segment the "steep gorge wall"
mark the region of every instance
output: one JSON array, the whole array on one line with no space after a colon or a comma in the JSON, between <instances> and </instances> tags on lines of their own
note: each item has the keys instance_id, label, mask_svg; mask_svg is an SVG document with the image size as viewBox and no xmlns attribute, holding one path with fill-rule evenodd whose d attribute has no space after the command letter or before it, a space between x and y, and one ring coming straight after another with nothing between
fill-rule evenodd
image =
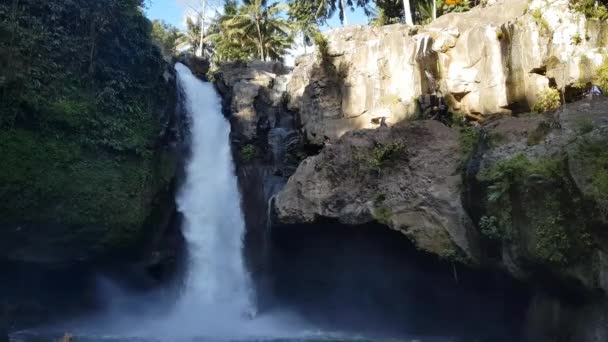
<instances>
[{"instance_id":1,"label":"steep gorge wall","mask_svg":"<svg viewBox=\"0 0 608 342\"><path fill-rule=\"evenodd\" d=\"M236 165L237 178L242 197L242 207L246 225L245 248L246 259L257 283L257 293L260 298L264 298L269 285L268 280L268 257L269 201L283 186L305 156L304 140L298 128L297 117L285 107L286 85L290 78L289 69L278 63L248 62L222 65L214 75L216 87L224 100L224 110L231 123L231 138L233 155ZM263 306L263 299L259 299L259 304Z\"/></svg>"},{"instance_id":2,"label":"steep gorge wall","mask_svg":"<svg viewBox=\"0 0 608 342\"><path fill-rule=\"evenodd\" d=\"M157 285L174 271L180 250L181 235L178 228L174 196L181 152L180 116L176 114L176 90L173 70L150 37L151 23L145 17L139 1L106 1L20 0L0 3L0 58L3 66L0 71L0 247L0 329L6 325L11 330L59 318L96 305L96 276L106 271L142 289Z\"/></svg>"},{"instance_id":3,"label":"steep gorge wall","mask_svg":"<svg viewBox=\"0 0 608 342\"><path fill-rule=\"evenodd\" d=\"M432 253L444 259L477 267L503 270L539 290L528 312L530 341L553 341L554 336L565 336L564 341L602 341L608 334L605 324L606 279L606 211L608 139L608 97L568 104L554 114L500 119L479 128L449 128L438 122L426 120L400 123L393 126L352 131L328 145L317 155L304 160L273 203L277 222L287 226L305 224L313 227L329 220L355 227L362 224L379 223L405 234L420 250Z\"/></svg>"},{"instance_id":4,"label":"steep gorge wall","mask_svg":"<svg viewBox=\"0 0 608 342\"><path fill-rule=\"evenodd\" d=\"M453 112L481 119L497 114L518 113L528 111L537 100L537 95L552 84L560 88L589 80L608 50L608 24L588 19L571 9L568 1L517 0L513 1L489 1L486 7L477 7L468 12L448 14L439 18L430 25L411 28L404 25L390 25L377 28L356 26L331 31L327 34L329 43L328 59L336 72L329 75L312 54L298 58L288 87L288 108L300 115L306 136L310 141L321 143L327 139L335 139L351 129L378 127L379 118L384 117L389 125L415 116L419 112L418 97L440 90Z\"/></svg>"},{"instance_id":5,"label":"steep gorge wall","mask_svg":"<svg viewBox=\"0 0 608 342\"><path fill-rule=\"evenodd\" d=\"M353 27L329 32L329 56L308 55L298 58L292 71L275 64L254 62L221 66L215 80L226 101L225 108L233 126L233 144L248 230L250 260L262 274L267 255L258 255L268 243L269 213L277 226L338 222L344 225L380 223L404 234L420 249L452 261L504 271L542 289L529 308L530 335L534 341L551 340L551 336L563 334L568 341L592 341L608 333L602 325L606 287L604 262L606 198L602 195L606 172L602 146L606 146L606 98L573 103L549 115L510 117L530 110L540 92L551 86L569 91L574 84L589 81L606 53L606 23L588 20L569 9L566 1L489 1L489 5L466 13L445 15L430 25L416 28L394 25L379 28ZM437 89L445 96L451 110L482 121L484 127L447 127L435 121L412 121L420 109L416 99Z\"/></svg>"}]
</instances>

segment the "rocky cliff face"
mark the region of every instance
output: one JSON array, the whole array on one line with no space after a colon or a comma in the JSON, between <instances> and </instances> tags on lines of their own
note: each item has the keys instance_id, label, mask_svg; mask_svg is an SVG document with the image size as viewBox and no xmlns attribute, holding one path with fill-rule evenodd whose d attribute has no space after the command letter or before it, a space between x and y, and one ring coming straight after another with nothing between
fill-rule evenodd
<instances>
[{"instance_id":1,"label":"rocky cliff face","mask_svg":"<svg viewBox=\"0 0 608 342\"><path fill-rule=\"evenodd\" d=\"M286 108L285 99L286 85L290 79L289 69L278 63L248 62L223 65L214 75L217 88L224 100L224 108L232 126L231 134L232 148L238 181L242 196L242 207L247 228L245 239L245 251L250 270L254 273L260 297L264 297L264 291L268 288L267 283L268 217L270 200L284 185L288 177L292 175L299 163L306 155L306 146L299 130L298 117Z\"/></svg>"},{"instance_id":2,"label":"rocky cliff face","mask_svg":"<svg viewBox=\"0 0 608 342\"><path fill-rule=\"evenodd\" d=\"M606 223L606 193L608 130L608 97L567 105L552 116L510 117L497 120L478 129L449 128L435 121L418 121L397 124L390 128L358 130L347 133L316 155L305 160L276 197L274 208L277 222L284 224L319 224L328 218L352 225L374 222L381 223L404 234L420 249L451 260L505 270L515 277L536 285L558 297L539 296L530 312L531 333L540 341L554 334L569 333L575 341L591 341L608 333L601 323L603 308L601 293L606 293L605 237ZM556 317L552 322L541 318L549 312ZM577 298L574 304L560 301L565 298Z\"/></svg>"},{"instance_id":3,"label":"rocky cliff face","mask_svg":"<svg viewBox=\"0 0 608 342\"><path fill-rule=\"evenodd\" d=\"M608 333L601 325L604 296L606 290L605 241L608 184L606 158L608 127L607 98L571 103L548 115L522 115L540 100L538 95L551 86L563 90L563 99L570 102L581 92L580 85L590 80L605 57L608 28L605 23L592 21L571 10L566 1L495 1L466 13L445 15L428 26L411 28L395 24L379 28L352 27L328 33L329 49L327 56L311 55L299 57L292 71L275 64L255 63L221 66L215 80L233 126L233 144L248 230L248 247L253 268L263 272L265 255L254 255L265 248L270 198L273 223L278 227L335 222L345 225L380 224L402 233L420 249L452 261L506 271L514 277L543 288L529 309L530 334L536 341L565 332L575 340L591 341ZM449 127L434 120L419 120L421 96L436 92L444 96L452 113L480 121L482 125ZM554 320L543 319L549 311Z\"/></svg>"},{"instance_id":4,"label":"rocky cliff face","mask_svg":"<svg viewBox=\"0 0 608 342\"><path fill-rule=\"evenodd\" d=\"M379 118L384 117L389 125L416 116L419 111L418 99L422 95L440 91L453 112L479 119L498 114L522 113L529 110L538 100L538 94L551 85L566 89L569 97L574 85L587 82L602 61L608 41L608 27L606 23L585 19L584 15L571 11L567 0L548 2L544 0L516 0L512 1L489 1L487 7L478 7L468 12L448 14L439 18L430 25L412 28L402 25L393 25L376 28L355 26L328 32L329 58L335 73L327 73L312 55L299 58L288 86L289 101L288 108L301 116L304 133L310 141L321 143L328 138L335 139L351 129L378 127Z\"/></svg>"},{"instance_id":5,"label":"rocky cliff face","mask_svg":"<svg viewBox=\"0 0 608 342\"><path fill-rule=\"evenodd\" d=\"M588 289L608 290L604 285L602 229L606 227L605 196L601 194L606 171L604 163L608 118L604 109L608 100L603 98L567 105L555 115L500 119L479 129L449 128L435 121L416 121L398 124L393 127L349 132L332 144L325 147L319 155L306 159L276 198L275 207L278 220L284 223L314 223L326 218L333 218L347 224L358 224L376 221L402 232L414 241L419 248L443 256L471 262L498 263L517 277L529 278L541 267L559 277L575 279ZM471 159L467 162L472 141L476 147Z\"/></svg>"},{"instance_id":6,"label":"rocky cliff face","mask_svg":"<svg viewBox=\"0 0 608 342\"><path fill-rule=\"evenodd\" d=\"M436 121L417 121L410 124L398 124L391 128L385 127L374 130L360 130L347 133L334 143L325 147L320 154L303 161L284 189L277 195L275 208L278 221L285 223L314 223L327 218L336 219L341 223L354 225L368 223L374 220L402 232L413 240L419 248L443 256L476 258L478 254L476 244L475 232L460 200L460 190L463 186L459 171L464 152L459 144L459 131L451 129Z\"/></svg>"}]
</instances>

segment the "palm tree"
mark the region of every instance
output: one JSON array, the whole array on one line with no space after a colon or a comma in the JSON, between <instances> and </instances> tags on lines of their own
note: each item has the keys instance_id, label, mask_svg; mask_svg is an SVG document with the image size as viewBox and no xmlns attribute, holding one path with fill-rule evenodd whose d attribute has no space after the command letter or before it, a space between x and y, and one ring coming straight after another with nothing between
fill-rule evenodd
<instances>
[{"instance_id":1,"label":"palm tree","mask_svg":"<svg viewBox=\"0 0 608 342\"><path fill-rule=\"evenodd\" d=\"M289 5L303 6L309 7L315 20L323 22L330 18L338 9L339 13L339 17L341 22L344 26L348 25L347 10L355 5L359 7L363 7L367 15L369 11L366 7L370 0L355 0L355 4L352 0L292 0Z\"/></svg>"},{"instance_id":2,"label":"palm tree","mask_svg":"<svg viewBox=\"0 0 608 342\"><path fill-rule=\"evenodd\" d=\"M200 28L199 19L197 18L195 22L191 17L186 17L186 24L187 28L185 32L181 32L179 37L177 41L178 42L177 49L184 49L187 47L193 53L197 51L199 47L200 41L199 42L201 30Z\"/></svg>"},{"instance_id":3,"label":"palm tree","mask_svg":"<svg viewBox=\"0 0 608 342\"><path fill-rule=\"evenodd\" d=\"M204 57L205 53L208 49L205 45L205 38L207 35L206 31L209 24L207 20L207 12L214 9L217 10L217 5L216 0L177 0L185 5L186 5L192 15L196 17L196 24L200 27L195 31L198 32L198 43L194 44L197 48L194 50L195 55L198 55Z\"/></svg>"},{"instance_id":4,"label":"palm tree","mask_svg":"<svg viewBox=\"0 0 608 342\"><path fill-rule=\"evenodd\" d=\"M436 10L437 12L436 0L420 0L416 2L415 22L419 24L427 24L436 19L437 15Z\"/></svg>"},{"instance_id":5,"label":"palm tree","mask_svg":"<svg viewBox=\"0 0 608 342\"><path fill-rule=\"evenodd\" d=\"M238 12L226 21L226 28L242 36L248 40L254 40L258 51L258 57L264 61L269 57L274 59L277 55L282 55L289 46L291 37L290 32L290 26L287 20L279 17L280 12L285 8L277 2L268 5L266 0L245 0L243 6L239 8Z\"/></svg>"},{"instance_id":6,"label":"palm tree","mask_svg":"<svg viewBox=\"0 0 608 342\"><path fill-rule=\"evenodd\" d=\"M471 4L470 0L417 0L416 5L415 22L422 24L426 24L434 20L439 16L452 12L463 12L468 10L471 8Z\"/></svg>"},{"instance_id":7,"label":"palm tree","mask_svg":"<svg viewBox=\"0 0 608 342\"><path fill-rule=\"evenodd\" d=\"M206 42L210 42L213 47L213 58L217 61L224 61L245 60L250 58L255 54L256 46L255 41L244 35L240 31L228 28L228 23L239 11L236 0L225 0L223 14L215 17L208 30L205 39Z\"/></svg>"},{"instance_id":8,"label":"palm tree","mask_svg":"<svg viewBox=\"0 0 608 342\"><path fill-rule=\"evenodd\" d=\"M406 24L410 26L413 26L412 11L411 12L410 0L403 0L404 10L404 15Z\"/></svg>"},{"instance_id":9,"label":"palm tree","mask_svg":"<svg viewBox=\"0 0 608 342\"><path fill-rule=\"evenodd\" d=\"M313 35L319 31L318 26L318 21L315 15L315 10L312 3L304 1L295 1L288 4L288 14L289 20L293 22L292 27L296 34L302 34L303 46L306 54L306 47L313 45Z\"/></svg>"},{"instance_id":10,"label":"palm tree","mask_svg":"<svg viewBox=\"0 0 608 342\"><path fill-rule=\"evenodd\" d=\"M397 23L402 21L403 13L403 5L402 0L374 0L375 8L370 9L369 17L373 18L372 21L376 26L380 26L384 25Z\"/></svg>"},{"instance_id":11,"label":"palm tree","mask_svg":"<svg viewBox=\"0 0 608 342\"><path fill-rule=\"evenodd\" d=\"M345 0L340 0L340 19L344 27L348 25L348 22L346 14L346 5ZM350 7L352 7L351 5Z\"/></svg>"}]
</instances>

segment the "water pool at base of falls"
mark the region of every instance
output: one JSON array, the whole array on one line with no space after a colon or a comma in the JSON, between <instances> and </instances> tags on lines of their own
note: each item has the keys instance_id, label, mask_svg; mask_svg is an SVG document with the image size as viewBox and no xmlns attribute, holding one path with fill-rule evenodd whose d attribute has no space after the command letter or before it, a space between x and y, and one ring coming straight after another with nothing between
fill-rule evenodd
<instances>
[{"instance_id":1,"label":"water pool at base of falls","mask_svg":"<svg viewBox=\"0 0 608 342\"><path fill-rule=\"evenodd\" d=\"M109 335L105 336L97 335L72 335L72 342L465 342L476 342L479 340L468 340L437 337L429 337L415 336L396 338L373 337L360 335L322 332L304 332L293 336L279 337L259 337L237 338L223 338L199 336L197 337L160 339L135 337L115 336ZM59 334L47 334L22 332L11 335L11 342L68 342L63 340L65 335Z\"/></svg>"}]
</instances>

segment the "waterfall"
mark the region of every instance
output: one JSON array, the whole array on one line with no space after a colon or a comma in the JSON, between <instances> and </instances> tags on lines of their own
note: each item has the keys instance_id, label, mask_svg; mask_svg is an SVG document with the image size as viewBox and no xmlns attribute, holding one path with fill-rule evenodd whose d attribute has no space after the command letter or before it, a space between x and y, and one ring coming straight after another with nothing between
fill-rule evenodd
<instances>
[{"instance_id":1,"label":"waterfall","mask_svg":"<svg viewBox=\"0 0 608 342\"><path fill-rule=\"evenodd\" d=\"M189 263L181 298L177 304L174 316L187 330L189 322L196 328L207 331L238 322L253 314L252 298L249 277L244 264L242 249L242 240L244 232L244 223L229 139L230 127L228 122L222 115L220 99L213 86L196 78L186 66L177 63L176 68L179 86L184 96L184 107L189 117L191 142L191 152L186 169L186 179L177 198L178 209L184 216L183 229L188 246Z\"/></svg>"},{"instance_id":2,"label":"waterfall","mask_svg":"<svg viewBox=\"0 0 608 342\"><path fill-rule=\"evenodd\" d=\"M245 266L243 252L243 238L245 227L229 137L230 125L222 114L221 101L212 84L197 79L187 67L179 63L175 66L183 111L186 111L189 131L190 152L186 162L185 179L177 196L177 206L183 217L182 228L187 244L188 263L178 296L173 296L173 289L140 295L131 293L109 280L102 278L98 281L99 293L108 306L102 313L67 321L49 328L48 332L62 334L67 331L78 336L94 337L93 341L104 337L121 338L107 342L115 342L127 338L144 341L189 341L193 339L206 342L264 338L292 335L309 327L301 322L300 317L280 308L257 315L252 284Z\"/></svg>"}]
</instances>

